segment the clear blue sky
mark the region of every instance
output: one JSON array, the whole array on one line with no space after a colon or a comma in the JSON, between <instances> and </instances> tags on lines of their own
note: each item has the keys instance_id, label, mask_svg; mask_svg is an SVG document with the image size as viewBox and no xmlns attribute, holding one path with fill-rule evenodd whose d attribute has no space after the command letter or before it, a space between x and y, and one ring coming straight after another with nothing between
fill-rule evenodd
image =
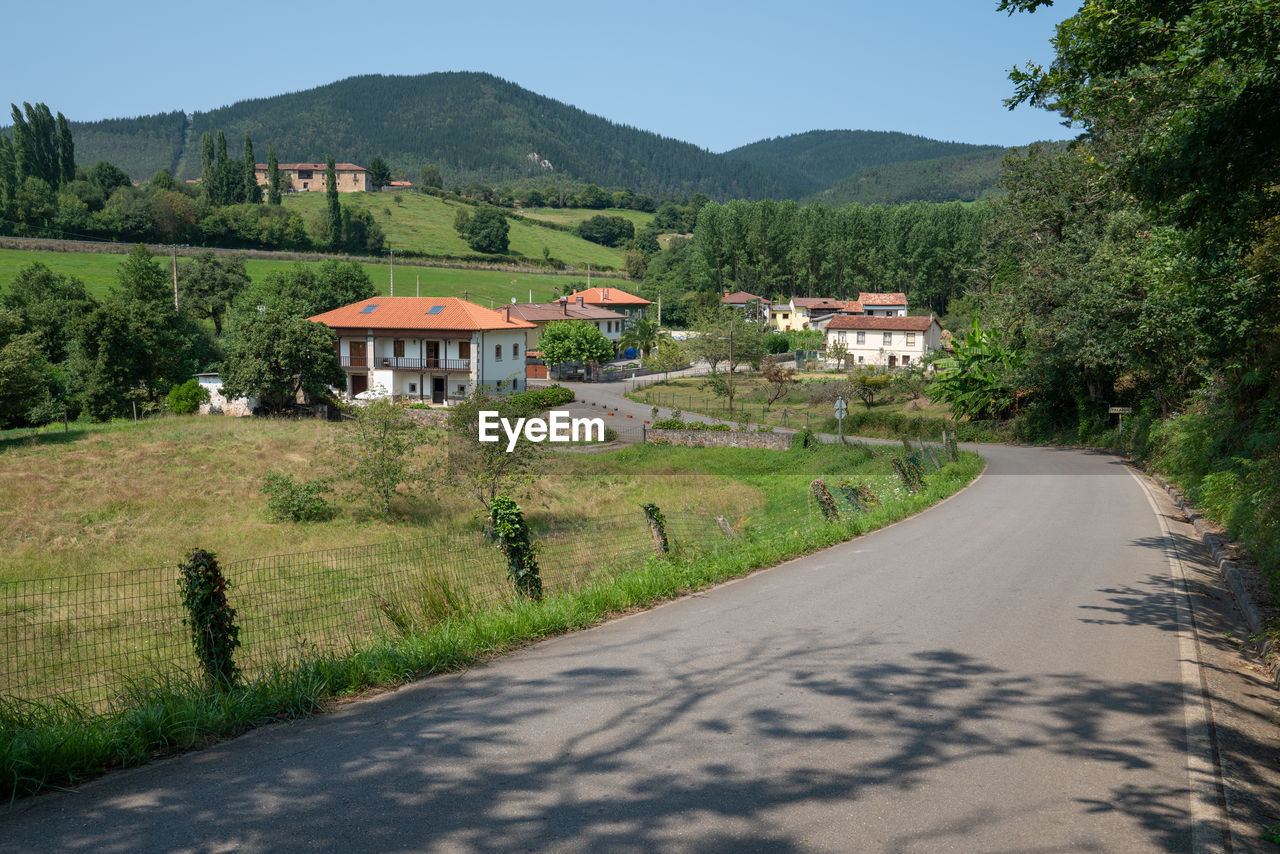
<instances>
[{"instance_id":1,"label":"clear blue sky","mask_svg":"<svg viewBox=\"0 0 1280 854\"><path fill-rule=\"evenodd\" d=\"M26 2L5 13L9 31L0 55L0 124L8 124L7 104L43 101L72 120L93 120L174 110L201 111L246 99L305 89L361 73L414 74L453 70L485 71L605 118L721 151L764 138L818 129L895 130L948 140L1011 145L1074 135L1051 114L1023 107L1011 113L1000 102L1011 92L1006 70L1029 60L1048 63L1053 25L1078 9L1079 0L1012 17L996 11L996 0L898 0L831 2L577 2L311 2L289 5L235 0L197 3L73 1L69 3Z\"/></svg>"}]
</instances>

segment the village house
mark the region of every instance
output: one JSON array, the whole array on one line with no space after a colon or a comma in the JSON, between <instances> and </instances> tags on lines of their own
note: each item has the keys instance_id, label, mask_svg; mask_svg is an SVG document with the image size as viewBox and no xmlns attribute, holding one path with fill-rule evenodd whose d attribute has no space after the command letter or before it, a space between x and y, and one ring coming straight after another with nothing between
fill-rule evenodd
<instances>
[{"instance_id":1,"label":"village house","mask_svg":"<svg viewBox=\"0 0 1280 854\"><path fill-rule=\"evenodd\" d=\"M617 312L587 304L581 297L571 300L564 296L555 302L542 303L511 304L511 315L533 324L534 328L527 330L525 343L526 351L537 349L543 331L551 322L567 320L581 320L595 326L615 347L621 338L625 316Z\"/></svg>"},{"instance_id":2,"label":"village house","mask_svg":"<svg viewBox=\"0 0 1280 854\"><path fill-rule=\"evenodd\" d=\"M863 313L873 316L906 316L908 304L906 295L902 293L882 293L864 292L859 295L858 303L862 306Z\"/></svg>"},{"instance_id":3,"label":"village house","mask_svg":"<svg viewBox=\"0 0 1280 854\"><path fill-rule=\"evenodd\" d=\"M622 313L625 318L624 325L635 322L643 315L648 306L653 304L649 301L614 287L593 287L568 295L568 299L586 305Z\"/></svg>"},{"instance_id":4,"label":"village house","mask_svg":"<svg viewBox=\"0 0 1280 854\"><path fill-rule=\"evenodd\" d=\"M838 315L826 325L825 337L828 348L837 343L843 344L848 353L847 364L890 367L907 366L919 362L930 353L941 348L941 327L933 317L850 315Z\"/></svg>"},{"instance_id":5,"label":"village house","mask_svg":"<svg viewBox=\"0 0 1280 854\"><path fill-rule=\"evenodd\" d=\"M281 177L281 188L283 192L322 192L326 190L326 163L279 163L278 167ZM366 192L374 189L368 170L355 164L347 163L336 163L335 170L338 192ZM264 163L257 163L255 167L256 179L259 185L264 187L268 185L268 166Z\"/></svg>"},{"instance_id":6,"label":"village house","mask_svg":"<svg viewBox=\"0 0 1280 854\"><path fill-rule=\"evenodd\" d=\"M374 297L308 318L336 330L339 360L347 375L347 392L353 396L379 388L392 395L440 404L456 402L480 386L501 394L525 389L525 336L535 325L512 314L510 305L496 311L456 297Z\"/></svg>"},{"instance_id":7,"label":"village house","mask_svg":"<svg viewBox=\"0 0 1280 854\"><path fill-rule=\"evenodd\" d=\"M748 321L755 322L771 322L771 308L768 299L742 291L730 293L726 288L721 301L721 305L741 310Z\"/></svg>"}]
</instances>

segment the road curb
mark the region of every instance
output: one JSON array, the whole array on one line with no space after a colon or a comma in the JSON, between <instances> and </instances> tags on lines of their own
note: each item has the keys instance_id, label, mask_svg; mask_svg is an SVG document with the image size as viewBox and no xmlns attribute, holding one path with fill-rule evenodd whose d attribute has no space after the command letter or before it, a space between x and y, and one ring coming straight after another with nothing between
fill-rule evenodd
<instances>
[{"instance_id":1,"label":"road curb","mask_svg":"<svg viewBox=\"0 0 1280 854\"><path fill-rule=\"evenodd\" d=\"M1252 634L1261 635L1266 624L1245 580L1245 572L1238 563L1227 556L1227 540L1210 528L1203 518L1177 488L1156 473L1147 471L1148 476L1162 487L1179 508L1184 512L1212 556ZM1275 638L1266 638L1256 646L1268 677L1275 687L1280 688L1280 647Z\"/></svg>"}]
</instances>

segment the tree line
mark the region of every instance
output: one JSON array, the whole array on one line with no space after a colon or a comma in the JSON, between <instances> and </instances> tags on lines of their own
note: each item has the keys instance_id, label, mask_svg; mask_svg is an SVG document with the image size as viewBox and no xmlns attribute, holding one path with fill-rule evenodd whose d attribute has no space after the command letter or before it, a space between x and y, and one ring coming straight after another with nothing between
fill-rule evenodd
<instances>
[{"instance_id":1,"label":"tree line","mask_svg":"<svg viewBox=\"0 0 1280 854\"><path fill-rule=\"evenodd\" d=\"M0 230L20 236L191 244L235 248L277 249L294 251L325 250L377 254L385 247L385 236L370 212L339 205L337 216L309 220L280 206L282 185L274 148L269 149L266 200L257 181L252 138L245 136L241 157L231 157L224 132L201 136L202 177L198 185L178 181L166 170L157 171L149 181L136 187L127 172L104 160L86 168L75 163L75 144L68 123L60 112L55 119L46 104L25 105L23 110L13 107L14 126L10 135L0 134Z\"/></svg>"},{"instance_id":2,"label":"tree line","mask_svg":"<svg viewBox=\"0 0 1280 854\"><path fill-rule=\"evenodd\" d=\"M342 385L344 376L335 356L333 332L305 318L375 295L375 288L361 266L354 262L327 261L317 265L297 264L253 282L245 272L243 258L204 253L178 266L177 307L171 270L139 244L121 263L115 284L103 300L92 297L78 278L55 273L39 262L23 268L0 298L0 429L38 425L83 416L99 421L160 409L171 391L202 371L220 370L227 396L252 395L269 411L285 411L301 390L323 395L328 384Z\"/></svg>"}]
</instances>

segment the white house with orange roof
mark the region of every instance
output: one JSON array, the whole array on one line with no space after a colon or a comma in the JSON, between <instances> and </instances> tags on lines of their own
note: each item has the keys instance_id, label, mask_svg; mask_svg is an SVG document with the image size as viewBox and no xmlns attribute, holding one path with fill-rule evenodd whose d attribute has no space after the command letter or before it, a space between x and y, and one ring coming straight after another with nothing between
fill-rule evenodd
<instances>
[{"instance_id":1,"label":"white house with orange roof","mask_svg":"<svg viewBox=\"0 0 1280 854\"><path fill-rule=\"evenodd\" d=\"M932 352L941 348L941 327L933 317L850 315L837 315L826 325L825 338L828 347L836 343L843 345L848 355L847 363L851 365L869 365L889 367L909 366L919 362Z\"/></svg>"},{"instance_id":2,"label":"white house with orange roof","mask_svg":"<svg viewBox=\"0 0 1280 854\"><path fill-rule=\"evenodd\" d=\"M339 360L347 374L347 392L353 395L380 388L391 394L441 404L457 401L481 386L500 393L525 389L525 336L535 325L512 315L508 306L496 311L459 298L445 297L374 297L308 318L336 330Z\"/></svg>"},{"instance_id":3,"label":"white house with orange roof","mask_svg":"<svg viewBox=\"0 0 1280 854\"><path fill-rule=\"evenodd\" d=\"M726 289L721 300L721 305L741 310L748 321L755 322L770 322L770 305L767 299L744 291L730 292Z\"/></svg>"},{"instance_id":4,"label":"white house with orange roof","mask_svg":"<svg viewBox=\"0 0 1280 854\"><path fill-rule=\"evenodd\" d=\"M627 323L636 321L652 303L645 299L613 287L593 287L568 295L569 301L605 309L624 314Z\"/></svg>"}]
</instances>

